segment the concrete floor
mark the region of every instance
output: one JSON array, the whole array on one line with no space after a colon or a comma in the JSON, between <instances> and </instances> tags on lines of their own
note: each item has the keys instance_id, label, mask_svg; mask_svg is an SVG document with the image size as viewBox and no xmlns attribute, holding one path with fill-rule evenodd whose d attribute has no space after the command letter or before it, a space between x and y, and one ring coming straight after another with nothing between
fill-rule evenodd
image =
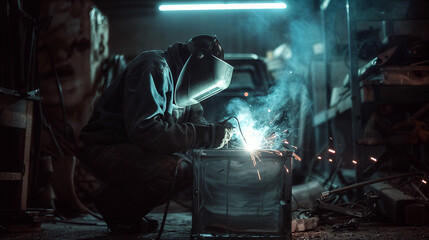
<instances>
[{"instance_id":1,"label":"concrete floor","mask_svg":"<svg viewBox=\"0 0 429 240\"><path fill-rule=\"evenodd\" d=\"M158 236L158 232L149 233L144 235L123 235L111 233L104 222L90 217L86 217L81 219L74 219L67 222L50 222L42 224L42 229L40 232L26 233L0 234L0 239L21 240L47 239L51 240L58 239L64 240L85 239L95 239L99 240L118 239L140 239L138 240L154 239ZM162 237L162 239L176 240L189 239L191 231L191 225L192 217L190 212L183 213L170 213L167 218L166 223ZM160 224L163 214L161 213L154 213L147 216L150 218L157 219Z\"/></svg>"},{"instance_id":2,"label":"concrete floor","mask_svg":"<svg viewBox=\"0 0 429 240\"><path fill-rule=\"evenodd\" d=\"M69 222L50 222L42 224L42 229L40 232L24 233L0 234L0 239L21 240L26 240L45 239L49 240L60 239L67 240L82 239L80 240L89 239L105 240L116 239L137 239L141 240L150 239L156 239L158 232L149 233L144 235L120 235L111 233L104 222L89 216L78 219L74 219ZM295 233L291 234L293 239L306 240L314 239L321 240L350 240L354 239L359 240L375 239L380 240L390 239L401 240L416 240L425 239L429 240L429 226L417 227L393 226L386 223L377 223L372 222L360 224L357 230L333 231L331 225L326 225L320 226L314 231ZM162 238L166 240L185 240L190 239L192 216L190 211L175 211L168 215ZM151 218L156 219L161 223L162 217L162 207L147 216Z\"/></svg>"}]
</instances>

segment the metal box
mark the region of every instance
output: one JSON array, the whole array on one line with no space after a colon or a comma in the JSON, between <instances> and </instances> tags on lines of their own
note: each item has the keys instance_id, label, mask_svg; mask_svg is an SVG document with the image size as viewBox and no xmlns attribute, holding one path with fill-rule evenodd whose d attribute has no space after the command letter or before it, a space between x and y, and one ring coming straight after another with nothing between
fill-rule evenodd
<instances>
[{"instance_id":1,"label":"metal box","mask_svg":"<svg viewBox=\"0 0 429 240\"><path fill-rule=\"evenodd\" d=\"M249 151L238 149L224 149L220 150L193 150L194 159L193 176L193 198L192 239L291 239L291 234L291 166L292 160L290 152L285 151L259 150L253 158Z\"/></svg>"}]
</instances>

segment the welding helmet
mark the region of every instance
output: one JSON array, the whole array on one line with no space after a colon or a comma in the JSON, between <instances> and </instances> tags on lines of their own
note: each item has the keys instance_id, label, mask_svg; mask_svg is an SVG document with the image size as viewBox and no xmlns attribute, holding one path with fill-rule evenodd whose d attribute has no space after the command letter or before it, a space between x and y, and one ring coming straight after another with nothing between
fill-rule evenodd
<instances>
[{"instance_id":1,"label":"welding helmet","mask_svg":"<svg viewBox=\"0 0 429 240\"><path fill-rule=\"evenodd\" d=\"M198 103L216 94L225 89L229 86L234 68L223 60L224 55L222 47L215 36L201 35L193 38L186 42L186 45L190 53L190 55L183 67L178 78L175 91L175 102L177 106L184 107Z\"/></svg>"}]
</instances>

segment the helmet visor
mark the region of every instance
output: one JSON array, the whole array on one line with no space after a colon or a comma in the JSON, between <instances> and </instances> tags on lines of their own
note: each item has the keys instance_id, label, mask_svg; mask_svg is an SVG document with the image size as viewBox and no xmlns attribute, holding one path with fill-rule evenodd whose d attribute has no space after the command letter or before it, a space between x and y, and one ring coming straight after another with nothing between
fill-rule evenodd
<instances>
[{"instance_id":1,"label":"helmet visor","mask_svg":"<svg viewBox=\"0 0 429 240\"><path fill-rule=\"evenodd\" d=\"M202 53L192 54L183 67L178 79L175 92L175 103L180 107L184 107L198 103L220 92L229 87L232 76L233 67L224 61L216 57L209 53L206 54Z\"/></svg>"}]
</instances>

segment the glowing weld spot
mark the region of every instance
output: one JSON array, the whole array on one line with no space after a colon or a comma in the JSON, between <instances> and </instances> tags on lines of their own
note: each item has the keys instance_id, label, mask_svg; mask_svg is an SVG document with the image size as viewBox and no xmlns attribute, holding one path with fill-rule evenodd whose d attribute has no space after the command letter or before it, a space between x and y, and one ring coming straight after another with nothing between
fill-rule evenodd
<instances>
[{"instance_id":1,"label":"glowing weld spot","mask_svg":"<svg viewBox=\"0 0 429 240\"><path fill-rule=\"evenodd\" d=\"M247 97L249 96L249 93L248 92L244 92L244 96Z\"/></svg>"},{"instance_id":2,"label":"glowing weld spot","mask_svg":"<svg viewBox=\"0 0 429 240\"><path fill-rule=\"evenodd\" d=\"M352 163L356 165L357 163L357 161L356 160L352 160Z\"/></svg>"},{"instance_id":3,"label":"glowing weld spot","mask_svg":"<svg viewBox=\"0 0 429 240\"><path fill-rule=\"evenodd\" d=\"M329 149L327 150L331 153L335 153L335 150L331 149Z\"/></svg>"},{"instance_id":4,"label":"glowing weld spot","mask_svg":"<svg viewBox=\"0 0 429 240\"><path fill-rule=\"evenodd\" d=\"M333 160L331 159L327 160L330 162L333 162Z\"/></svg>"},{"instance_id":5,"label":"glowing weld spot","mask_svg":"<svg viewBox=\"0 0 429 240\"><path fill-rule=\"evenodd\" d=\"M427 181L423 179L422 178L422 183L427 184Z\"/></svg>"},{"instance_id":6,"label":"glowing weld spot","mask_svg":"<svg viewBox=\"0 0 429 240\"><path fill-rule=\"evenodd\" d=\"M321 160L323 158L320 156L318 156L317 159Z\"/></svg>"},{"instance_id":7,"label":"glowing weld spot","mask_svg":"<svg viewBox=\"0 0 429 240\"><path fill-rule=\"evenodd\" d=\"M373 157L370 157L371 160L375 162L377 162L377 159Z\"/></svg>"}]
</instances>

